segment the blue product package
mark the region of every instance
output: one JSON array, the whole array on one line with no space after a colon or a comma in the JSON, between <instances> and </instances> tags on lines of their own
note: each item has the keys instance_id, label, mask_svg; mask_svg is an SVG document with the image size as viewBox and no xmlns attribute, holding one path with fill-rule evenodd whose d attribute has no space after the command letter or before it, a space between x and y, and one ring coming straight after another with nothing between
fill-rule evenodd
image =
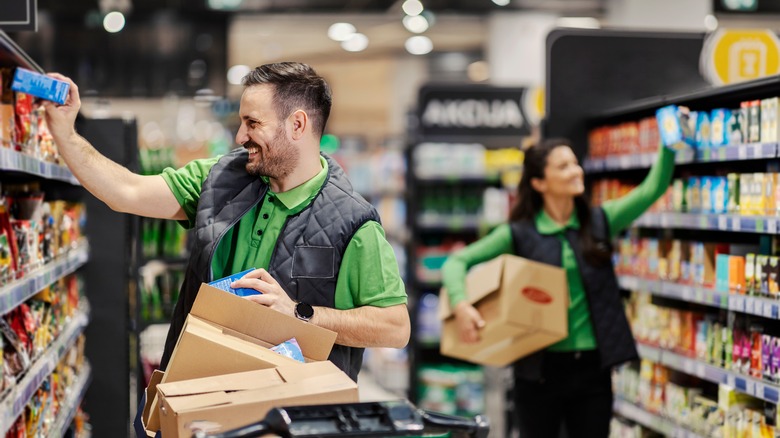
<instances>
[{"instance_id":1,"label":"blue product package","mask_svg":"<svg viewBox=\"0 0 780 438\"><path fill-rule=\"evenodd\" d=\"M696 148L709 148L711 145L711 137L710 120L708 112L698 112L697 117L697 124L695 133L696 141Z\"/></svg>"},{"instance_id":2,"label":"blue product package","mask_svg":"<svg viewBox=\"0 0 780 438\"><path fill-rule=\"evenodd\" d=\"M678 115L678 109L676 105L670 105L658 109L656 113L657 122L662 142L663 145L671 147L683 141L683 134Z\"/></svg>"},{"instance_id":3,"label":"blue product package","mask_svg":"<svg viewBox=\"0 0 780 438\"><path fill-rule=\"evenodd\" d=\"M238 280L251 271L255 270L255 267L247 270L210 282L209 285L214 287L234 294L241 297L252 295L261 294L259 291L249 288L233 288L229 285Z\"/></svg>"},{"instance_id":4,"label":"blue product package","mask_svg":"<svg viewBox=\"0 0 780 438\"><path fill-rule=\"evenodd\" d=\"M65 103L68 95L70 84L66 82L23 68L17 67L10 87L14 91L26 93L36 97L52 101L61 105Z\"/></svg>"},{"instance_id":5,"label":"blue product package","mask_svg":"<svg viewBox=\"0 0 780 438\"><path fill-rule=\"evenodd\" d=\"M710 145L715 148L727 145L729 142L729 127L727 123L732 115L731 111L726 109L715 109L711 111L710 122L710 128L711 138Z\"/></svg>"},{"instance_id":6,"label":"blue product package","mask_svg":"<svg viewBox=\"0 0 780 438\"><path fill-rule=\"evenodd\" d=\"M305 362L305 360L299 345L297 341L294 337L278 345L271 348L272 351L300 362Z\"/></svg>"}]
</instances>

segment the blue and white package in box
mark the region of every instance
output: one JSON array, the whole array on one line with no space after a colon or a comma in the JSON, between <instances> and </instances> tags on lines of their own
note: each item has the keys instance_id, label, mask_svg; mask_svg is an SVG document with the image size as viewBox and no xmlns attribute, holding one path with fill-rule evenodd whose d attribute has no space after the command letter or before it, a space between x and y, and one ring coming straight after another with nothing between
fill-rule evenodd
<instances>
[{"instance_id":1,"label":"blue and white package in box","mask_svg":"<svg viewBox=\"0 0 780 438\"><path fill-rule=\"evenodd\" d=\"M17 66L11 86L11 90L26 93L36 97L52 101L59 104L64 104L67 99L70 84L66 82L23 68Z\"/></svg>"},{"instance_id":2,"label":"blue and white package in box","mask_svg":"<svg viewBox=\"0 0 780 438\"><path fill-rule=\"evenodd\" d=\"M234 294L241 297L252 295L261 294L259 291L249 288L235 288L229 287L232 283L240 279L255 269L253 268L210 282L209 285L214 287Z\"/></svg>"}]
</instances>

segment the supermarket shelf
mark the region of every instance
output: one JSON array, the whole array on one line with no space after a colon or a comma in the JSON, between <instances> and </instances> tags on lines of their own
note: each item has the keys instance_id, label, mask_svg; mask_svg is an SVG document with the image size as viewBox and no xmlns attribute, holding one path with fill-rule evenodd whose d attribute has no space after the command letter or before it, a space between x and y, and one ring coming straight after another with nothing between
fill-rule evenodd
<instances>
[{"instance_id":1,"label":"supermarket shelf","mask_svg":"<svg viewBox=\"0 0 780 438\"><path fill-rule=\"evenodd\" d=\"M88 323L89 307L85 300L80 308L79 312L74 315L57 338L44 353L40 355L23 377L0 402L0 432L3 436L13 424L14 420L22 413L26 404L43 382L53 371L63 356L75 342Z\"/></svg>"},{"instance_id":2,"label":"supermarket shelf","mask_svg":"<svg viewBox=\"0 0 780 438\"><path fill-rule=\"evenodd\" d=\"M592 119L601 120L617 119L638 114L653 113L660 107L672 104L689 106L691 109L729 107L736 102L763 98L775 95L780 82L780 77L777 75L723 86L703 88L699 90L671 95L653 97L635 100L629 103L603 112Z\"/></svg>"},{"instance_id":3,"label":"supermarket shelf","mask_svg":"<svg viewBox=\"0 0 780 438\"><path fill-rule=\"evenodd\" d=\"M26 300L57 280L73 272L88 261L89 243L84 239L76 247L63 256L20 279L12 282L0 288L0 315L4 315Z\"/></svg>"},{"instance_id":4,"label":"supermarket shelf","mask_svg":"<svg viewBox=\"0 0 780 438\"><path fill-rule=\"evenodd\" d=\"M660 363L670 368L716 383L726 384L734 388L738 391L769 402L776 403L780 400L780 386L754 378L735 373L716 366L669 351L639 343L636 343L640 357Z\"/></svg>"},{"instance_id":5,"label":"supermarket shelf","mask_svg":"<svg viewBox=\"0 0 780 438\"><path fill-rule=\"evenodd\" d=\"M667 437L678 438L702 438L702 436L681 426L669 419L652 413L635 404L616 397L613 406L613 410L621 416L662 434Z\"/></svg>"},{"instance_id":6,"label":"supermarket shelf","mask_svg":"<svg viewBox=\"0 0 780 438\"><path fill-rule=\"evenodd\" d=\"M686 149L678 151L674 161L678 164L703 163L752 160L774 158L778 157L778 143L751 143L747 144L732 145L714 148ZM656 152L650 153L613 156L596 159L586 159L583 163L584 170L589 173L595 173L608 171L650 168L655 161L657 156Z\"/></svg>"},{"instance_id":7,"label":"supermarket shelf","mask_svg":"<svg viewBox=\"0 0 780 438\"><path fill-rule=\"evenodd\" d=\"M613 156L597 159L587 158L583 163L583 169L588 173L595 173L608 171L650 168L658 156L658 152L651 152L649 153ZM696 161L695 150L691 148L678 151L675 158L676 164L684 164L691 163Z\"/></svg>"},{"instance_id":8,"label":"supermarket shelf","mask_svg":"<svg viewBox=\"0 0 780 438\"><path fill-rule=\"evenodd\" d=\"M62 181L76 185L81 185L78 181L67 167L44 161L8 148L0 148L0 169L10 171L22 172L50 179Z\"/></svg>"},{"instance_id":9,"label":"supermarket shelf","mask_svg":"<svg viewBox=\"0 0 780 438\"><path fill-rule=\"evenodd\" d=\"M50 429L48 437L55 438L64 437L66 432L70 425L85 395L91 379L91 368L88 362L85 362L73 386L67 389L69 393L66 400L61 403L61 410L57 418Z\"/></svg>"},{"instance_id":10,"label":"supermarket shelf","mask_svg":"<svg viewBox=\"0 0 780 438\"><path fill-rule=\"evenodd\" d=\"M741 311L745 313L753 313L751 312L745 312L746 306L742 305L740 306L734 305L735 308L731 309L731 297L728 292L722 292L714 289L690 285L686 285L658 280L648 280L638 277L621 275L617 277L619 284L622 289L645 291L657 296L701 304L713 307Z\"/></svg>"},{"instance_id":11,"label":"supermarket shelf","mask_svg":"<svg viewBox=\"0 0 780 438\"><path fill-rule=\"evenodd\" d=\"M743 216L736 214L685 213L670 212L662 213L646 213L633 223L633 227L662 228L672 228L734 232L777 234L780 218L773 216Z\"/></svg>"},{"instance_id":12,"label":"supermarket shelf","mask_svg":"<svg viewBox=\"0 0 780 438\"><path fill-rule=\"evenodd\" d=\"M494 175L472 176L453 175L417 176L415 173L415 182L421 185L438 185L461 184L465 185L486 184L493 184L500 181L500 176L495 174Z\"/></svg>"},{"instance_id":13,"label":"supermarket shelf","mask_svg":"<svg viewBox=\"0 0 780 438\"><path fill-rule=\"evenodd\" d=\"M450 217L431 218L425 217L418 217L418 226L420 230L427 231L450 231L454 232L461 231L471 231L475 232L479 229L481 222L479 218L475 216L454 216Z\"/></svg>"},{"instance_id":14,"label":"supermarket shelf","mask_svg":"<svg viewBox=\"0 0 780 438\"><path fill-rule=\"evenodd\" d=\"M0 30L0 66L4 67L9 66L20 66L42 73L45 71L17 45L7 34Z\"/></svg>"}]
</instances>

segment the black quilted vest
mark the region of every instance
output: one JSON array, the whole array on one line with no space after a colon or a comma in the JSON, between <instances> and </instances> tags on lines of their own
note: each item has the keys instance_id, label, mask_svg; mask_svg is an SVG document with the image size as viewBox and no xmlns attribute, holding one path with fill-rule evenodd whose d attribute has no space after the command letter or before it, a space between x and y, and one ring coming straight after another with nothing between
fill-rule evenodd
<instances>
[{"instance_id":1,"label":"black quilted vest","mask_svg":"<svg viewBox=\"0 0 780 438\"><path fill-rule=\"evenodd\" d=\"M608 368L627 361L639 359L632 333L625 314L612 261L602 266L595 266L584 259L578 236L578 230L567 229L565 235L574 252L583 281L591 318L593 325L602 368ZM562 266L562 244L557 235L540 235L532 221L518 221L510 224L514 243L515 252L518 256L556 266ZM538 380L541 376L544 354L540 351L517 361L514 365L515 378L527 380ZM597 242L609 242L608 225L602 208L592 208L591 232Z\"/></svg>"},{"instance_id":2,"label":"black quilted vest","mask_svg":"<svg viewBox=\"0 0 780 438\"><path fill-rule=\"evenodd\" d=\"M354 233L369 220L379 221L379 217L374 207L354 192L341 167L329 157L325 156L328 163L328 176L320 191L308 206L297 214L289 217L280 233L270 261L268 271L294 300L306 302L314 306L334 307L336 284L343 254ZM264 200L268 186L260 178L251 176L246 172L247 152L243 149L237 149L219 160L211 169L203 185L196 214L193 245L184 282L174 312L160 368L165 369L177 341L185 319L193 304L201 283L212 281L211 262L219 242L226 232L256 205ZM362 364L363 349L335 345L328 358L355 381Z\"/></svg>"}]
</instances>

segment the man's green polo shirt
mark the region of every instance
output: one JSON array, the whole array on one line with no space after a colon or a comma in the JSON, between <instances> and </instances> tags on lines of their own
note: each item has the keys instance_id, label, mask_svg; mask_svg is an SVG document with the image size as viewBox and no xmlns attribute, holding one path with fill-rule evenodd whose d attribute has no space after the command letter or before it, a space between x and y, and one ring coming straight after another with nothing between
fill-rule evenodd
<instances>
[{"instance_id":1,"label":"man's green polo shirt","mask_svg":"<svg viewBox=\"0 0 780 438\"><path fill-rule=\"evenodd\" d=\"M268 268L274 247L288 216L298 213L310 204L327 178L327 161L321 157L322 169L316 176L296 188L280 193L274 193L269 189L262 204L254 207L235 225L224 236L216 250L212 264L213 278L217 279L251 268ZM392 247L386 240L383 228L376 221L368 221L354 234L344 253L336 285L335 309L348 309L367 305L386 307L407 303L407 297ZM179 169L166 168L161 175L188 216L188 221L181 221L186 228L194 227L195 215L202 185L211 168L220 157L196 160Z\"/></svg>"}]
</instances>

